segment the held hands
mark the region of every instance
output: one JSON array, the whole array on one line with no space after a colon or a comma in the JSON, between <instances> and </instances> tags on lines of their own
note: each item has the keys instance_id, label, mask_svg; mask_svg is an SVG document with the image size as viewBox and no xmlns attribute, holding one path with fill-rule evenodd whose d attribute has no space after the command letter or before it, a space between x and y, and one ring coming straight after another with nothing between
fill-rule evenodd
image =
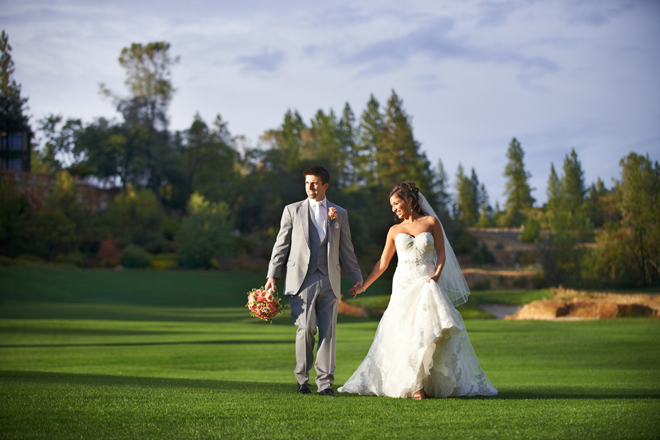
<instances>
[{"instance_id":1,"label":"held hands","mask_svg":"<svg viewBox=\"0 0 660 440\"><path fill-rule=\"evenodd\" d=\"M271 290L274 292L278 291L276 286L277 282L275 278L273 277L268 277L267 280L265 287L264 287L266 291Z\"/></svg>"},{"instance_id":2,"label":"held hands","mask_svg":"<svg viewBox=\"0 0 660 440\"><path fill-rule=\"evenodd\" d=\"M363 289L363 283L361 282L357 282L359 283L355 283L353 287L350 289L349 290L349 294L353 296L354 299L358 294L359 294L365 291L367 289Z\"/></svg>"}]
</instances>

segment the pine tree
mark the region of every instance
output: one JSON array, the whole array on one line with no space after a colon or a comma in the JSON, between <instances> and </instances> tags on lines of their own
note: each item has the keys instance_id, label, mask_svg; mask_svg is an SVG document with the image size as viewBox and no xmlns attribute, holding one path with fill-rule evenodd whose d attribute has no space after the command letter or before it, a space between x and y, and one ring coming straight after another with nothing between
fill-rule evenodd
<instances>
[{"instance_id":1,"label":"pine tree","mask_svg":"<svg viewBox=\"0 0 660 440\"><path fill-rule=\"evenodd\" d=\"M459 163L456 179L457 201L456 206L457 219L461 221L468 226L473 226L478 221L479 215L479 182L473 167L470 179L465 174L462 165Z\"/></svg>"},{"instance_id":2,"label":"pine tree","mask_svg":"<svg viewBox=\"0 0 660 440\"><path fill-rule=\"evenodd\" d=\"M302 118L297 110L293 113L289 109L285 115L283 124L281 128L281 139L278 147L285 152L287 170L291 170L298 166L301 159L302 148L303 144L303 131L307 128Z\"/></svg>"},{"instance_id":3,"label":"pine tree","mask_svg":"<svg viewBox=\"0 0 660 440\"><path fill-rule=\"evenodd\" d=\"M449 192L449 177L444 167L442 160L439 159L434 174L435 174L434 185L434 191L436 199L436 206L434 206L438 214L443 220L449 216L449 210L452 201Z\"/></svg>"},{"instance_id":4,"label":"pine tree","mask_svg":"<svg viewBox=\"0 0 660 440\"><path fill-rule=\"evenodd\" d=\"M420 145L414 138L413 132L409 117L403 108L403 102L393 90L386 108L384 126L384 140L376 150L376 160L377 164L376 177L380 185L388 188L399 182L408 180L414 181L423 193L433 201L432 175L430 164L425 154L420 151Z\"/></svg>"},{"instance_id":5,"label":"pine tree","mask_svg":"<svg viewBox=\"0 0 660 440\"><path fill-rule=\"evenodd\" d=\"M514 137L510 142L507 154L508 162L505 169L504 175L507 179L505 192L507 199L505 203L506 215L506 221L509 226L521 226L525 221L526 217L525 213L532 207L535 200L531 195L531 189L527 181L531 177L530 173L525 170L523 161L524 157L524 153L519 142Z\"/></svg>"},{"instance_id":6,"label":"pine tree","mask_svg":"<svg viewBox=\"0 0 660 440\"><path fill-rule=\"evenodd\" d=\"M13 78L14 68L14 63L11 56L12 47L8 44L8 36L3 29L0 35L0 124L4 130L8 130L21 131L25 129L30 129L29 124L29 118L26 114L28 109L27 104L28 98L21 98L21 85L16 83Z\"/></svg>"},{"instance_id":7,"label":"pine tree","mask_svg":"<svg viewBox=\"0 0 660 440\"><path fill-rule=\"evenodd\" d=\"M570 156L566 154L563 167L563 174L561 182L561 188L562 202L566 210L574 215L581 210L584 200L585 193L584 172L582 169L581 164L574 149L572 149Z\"/></svg>"},{"instance_id":8,"label":"pine tree","mask_svg":"<svg viewBox=\"0 0 660 440\"><path fill-rule=\"evenodd\" d=\"M359 141L358 145L359 157L362 158L359 162L358 180L363 181L369 186L373 186L377 183L376 172L377 167L376 156L376 151L383 144L384 132L384 126L383 117L380 111L380 104L372 93L366 107L361 116L359 127Z\"/></svg>"},{"instance_id":9,"label":"pine tree","mask_svg":"<svg viewBox=\"0 0 660 440\"><path fill-rule=\"evenodd\" d=\"M361 185L366 183L360 180L364 170L368 163L368 159L361 152L357 140L357 133L355 116L348 102L344 106L341 118L337 127L337 133L340 149L346 161L345 178L344 186L356 189Z\"/></svg>"},{"instance_id":10,"label":"pine tree","mask_svg":"<svg viewBox=\"0 0 660 440\"><path fill-rule=\"evenodd\" d=\"M587 192L583 207L589 219L591 228L600 228L604 225L605 219L605 215L603 207L605 198L609 193L599 176L596 183L592 183Z\"/></svg>"},{"instance_id":11,"label":"pine tree","mask_svg":"<svg viewBox=\"0 0 660 440\"><path fill-rule=\"evenodd\" d=\"M560 208L561 200L561 188L560 181L555 170L554 164L551 163L550 175L548 181L546 193L547 197L547 212L551 213L555 211Z\"/></svg>"}]
</instances>

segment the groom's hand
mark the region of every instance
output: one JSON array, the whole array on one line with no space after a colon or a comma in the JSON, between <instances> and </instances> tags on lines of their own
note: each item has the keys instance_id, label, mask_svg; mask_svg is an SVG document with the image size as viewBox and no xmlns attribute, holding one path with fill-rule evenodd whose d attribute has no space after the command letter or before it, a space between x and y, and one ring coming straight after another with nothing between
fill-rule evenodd
<instances>
[{"instance_id":1,"label":"groom's hand","mask_svg":"<svg viewBox=\"0 0 660 440\"><path fill-rule=\"evenodd\" d=\"M358 294L363 292L362 285L364 284L361 282L359 282L354 284L353 288L349 289L349 294L353 296L354 299Z\"/></svg>"},{"instance_id":2,"label":"groom's hand","mask_svg":"<svg viewBox=\"0 0 660 440\"><path fill-rule=\"evenodd\" d=\"M267 284L266 282L265 289L266 291L271 290L274 292L278 291L277 290L276 285L276 281L274 277L268 277L267 280Z\"/></svg>"}]
</instances>

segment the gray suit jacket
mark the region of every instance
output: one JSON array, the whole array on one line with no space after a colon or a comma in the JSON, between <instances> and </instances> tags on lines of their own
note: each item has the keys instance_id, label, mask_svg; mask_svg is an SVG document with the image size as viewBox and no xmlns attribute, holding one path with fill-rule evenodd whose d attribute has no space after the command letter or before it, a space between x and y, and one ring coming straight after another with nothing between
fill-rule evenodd
<instances>
[{"instance_id":1,"label":"gray suit jacket","mask_svg":"<svg viewBox=\"0 0 660 440\"><path fill-rule=\"evenodd\" d=\"M282 217L281 226L272 253L267 276L280 279L283 265L287 266L284 290L284 295L297 295L306 276L311 256L309 234L309 202L305 200L285 206ZM328 201L328 208L332 207L336 208L337 220L328 219L328 269L331 286L336 297L340 298L340 290L341 272L340 259L349 277L354 284L363 280L354 252L348 219L346 210Z\"/></svg>"}]
</instances>

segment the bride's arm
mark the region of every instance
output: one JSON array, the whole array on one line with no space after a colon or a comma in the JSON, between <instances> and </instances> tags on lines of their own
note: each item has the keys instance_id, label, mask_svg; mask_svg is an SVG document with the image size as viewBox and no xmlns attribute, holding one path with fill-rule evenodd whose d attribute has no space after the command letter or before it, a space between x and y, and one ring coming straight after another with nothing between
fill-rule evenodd
<instances>
[{"instance_id":1,"label":"bride's arm","mask_svg":"<svg viewBox=\"0 0 660 440\"><path fill-rule=\"evenodd\" d=\"M349 290L349 293L355 298L358 294L363 292L377 279L381 276L388 267L391 260L396 251L395 240L394 242L395 235L391 228L388 234L383 252L379 261L375 265L371 273L367 279L363 284L361 288L355 287Z\"/></svg>"},{"instance_id":2,"label":"bride's arm","mask_svg":"<svg viewBox=\"0 0 660 440\"><path fill-rule=\"evenodd\" d=\"M433 279L437 283L444 267L446 259L445 249L444 236L440 222L434 217L432 217L433 221L432 230L437 258L435 274L430 278L429 277L428 283Z\"/></svg>"}]
</instances>

